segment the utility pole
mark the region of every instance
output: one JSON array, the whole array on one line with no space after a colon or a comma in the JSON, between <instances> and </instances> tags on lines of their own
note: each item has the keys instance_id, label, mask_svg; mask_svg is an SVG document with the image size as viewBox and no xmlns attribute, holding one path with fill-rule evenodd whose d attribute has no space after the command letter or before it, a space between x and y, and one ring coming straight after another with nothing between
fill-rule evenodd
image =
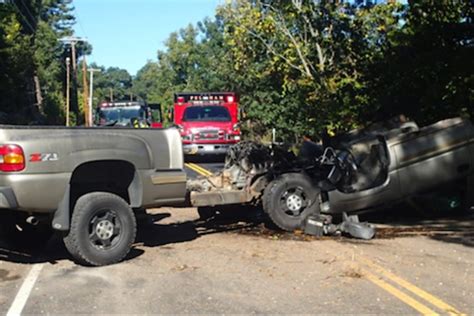
<instances>
[{"instance_id":1,"label":"utility pole","mask_svg":"<svg viewBox=\"0 0 474 316\"><path fill-rule=\"evenodd\" d=\"M60 39L61 42L71 45L71 52L72 58L73 70L75 71L77 70L76 59L76 49L75 45L79 42L87 42L87 39L85 38L76 37L72 36L67 36L69 37L64 37Z\"/></svg>"},{"instance_id":2,"label":"utility pole","mask_svg":"<svg viewBox=\"0 0 474 316\"><path fill-rule=\"evenodd\" d=\"M89 68L88 70L90 73L90 86L89 90L90 94L89 95L88 112L89 116L87 120L88 120L90 125L88 126L92 126L93 119L92 118L92 112L93 94L93 74L94 72L98 72L101 70L99 69Z\"/></svg>"},{"instance_id":3,"label":"utility pole","mask_svg":"<svg viewBox=\"0 0 474 316\"><path fill-rule=\"evenodd\" d=\"M76 51L76 44L79 42L87 42L87 40L83 38L71 36L67 37L64 37L59 40L65 44L69 44L71 48L72 68L73 69L72 84L73 88L72 93L72 100L70 100L72 104L71 108L76 115L76 119L78 119L78 111L79 113L77 95L78 95L77 90L77 74Z\"/></svg>"},{"instance_id":4,"label":"utility pole","mask_svg":"<svg viewBox=\"0 0 474 316\"><path fill-rule=\"evenodd\" d=\"M87 76L87 71L86 58L84 55L83 60L82 67L83 87L83 108L85 120L85 126L87 127L91 126L89 119L90 116L89 113L88 99L89 99L88 91Z\"/></svg>"},{"instance_id":5,"label":"utility pole","mask_svg":"<svg viewBox=\"0 0 474 316\"><path fill-rule=\"evenodd\" d=\"M115 101L113 99L113 88L110 88L109 92L110 102L111 102Z\"/></svg>"},{"instance_id":6,"label":"utility pole","mask_svg":"<svg viewBox=\"0 0 474 316\"><path fill-rule=\"evenodd\" d=\"M69 126L69 118L70 98L70 58L68 57L66 57L66 69L67 67L66 76L66 114L65 112L66 118L66 126Z\"/></svg>"},{"instance_id":7,"label":"utility pole","mask_svg":"<svg viewBox=\"0 0 474 316\"><path fill-rule=\"evenodd\" d=\"M72 65L74 74L77 75L77 71L76 56L76 49L75 49L77 41L70 41L71 49ZM73 39L75 40L75 38Z\"/></svg>"}]
</instances>

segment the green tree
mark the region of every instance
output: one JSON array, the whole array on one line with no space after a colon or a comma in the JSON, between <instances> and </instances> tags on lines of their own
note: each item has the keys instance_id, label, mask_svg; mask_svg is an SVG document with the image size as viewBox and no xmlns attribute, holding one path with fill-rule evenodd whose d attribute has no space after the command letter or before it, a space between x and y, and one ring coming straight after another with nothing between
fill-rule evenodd
<instances>
[{"instance_id":1,"label":"green tree","mask_svg":"<svg viewBox=\"0 0 474 316\"><path fill-rule=\"evenodd\" d=\"M63 36L72 34L71 27L75 20L71 14L72 8L71 4L72 0L35 0L27 1L13 0L8 4L0 5L0 52L2 56L0 66L0 110L8 123L20 124L37 123L61 123L62 110L64 103L62 82L65 75L62 63L64 48L58 39Z\"/></svg>"},{"instance_id":2,"label":"green tree","mask_svg":"<svg viewBox=\"0 0 474 316\"><path fill-rule=\"evenodd\" d=\"M142 98L160 102L171 107L173 92L197 90L236 91L241 95L241 105L246 114L244 120L248 135L255 137L265 136L274 127L285 140L297 140L302 133L317 133L324 129L335 132L347 130L404 113L424 124L449 116L462 115L473 117L473 79L473 7L468 0L435 3L428 1L409 1L406 5L395 1L380 3L369 1L252 0L233 0L218 7L215 19L206 19L195 27L191 26L171 34L166 44L166 50L158 52L158 60L150 62L141 69L134 80L134 89Z\"/></svg>"},{"instance_id":3,"label":"green tree","mask_svg":"<svg viewBox=\"0 0 474 316\"><path fill-rule=\"evenodd\" d=\"M470 1L433 2L429 1L410 1L403 14L404 24L395 32L391 33L389 37L390 45L381 58L375 63L369 75L373 77L371 91L380 106L379 114L385 117L399 113L405 113L422 124L427 124L443 118L461 115L473 117L474 113L473 97L474 77L472 69L474 69L474 49L473 45L474 37L473 17L474 9Z\"/></svg>"},{"instance_id":4,"label":"green tree","mask_svg":"<svg viewBox=\"0 0 474 316\"><path fill-rule=\"evenodd\" d=\"M127 70L116 67L112 67L106 68L102 66L98 66L95 64L91 64L91 67L101 70L100 72L96 72L94 76L94 99L98 102L114 99L114 101L121 100L129 100L133 98L132 83L132 78Z\"/></svg>"}]
</instances>

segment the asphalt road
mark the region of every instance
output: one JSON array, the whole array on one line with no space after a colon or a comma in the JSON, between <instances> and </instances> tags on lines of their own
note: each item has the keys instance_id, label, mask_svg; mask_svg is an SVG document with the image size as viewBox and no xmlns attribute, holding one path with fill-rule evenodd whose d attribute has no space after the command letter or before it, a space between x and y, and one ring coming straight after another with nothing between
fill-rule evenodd
<instances>
[{"instance_id":1,"label":"asphalt road","mask_svg":"<svg viewBox=\"0 0 474 316\"><path fill-rule=\"evenodd\" d=\"M299 233L288 233L272 230L255 209L242 209L205 221L199 220L195 209L164 208L148 210L149 215L139 217L139 233L134 249L124 262L106 267L93 268L76 265L70 259L59 237L53 238L44 248L31 251L10 249L0 244L0 314L99 314L189 313L196 314L250 313L399 314L474 314L474 216L430 219L426 214L422 216L405 207L399 207L365 218L376 224L378 230L376 239L363 241L342 237L313 238ZM195 161L198 167L188 171L197 175L204 169L219 168L218 162L208 165Z\"/></svg>"}]
</instances>

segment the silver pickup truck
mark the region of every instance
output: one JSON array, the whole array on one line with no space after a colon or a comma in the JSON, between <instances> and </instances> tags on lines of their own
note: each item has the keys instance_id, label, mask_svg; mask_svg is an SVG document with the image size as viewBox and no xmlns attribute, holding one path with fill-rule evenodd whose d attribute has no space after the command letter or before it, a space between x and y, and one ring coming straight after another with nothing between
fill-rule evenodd
<instances>
[{"instance_id":1,"label":"silver pickup truck","mask_svg":"<svg viewBox=\"0 0 474 316\"><path fill-rule=\"evenodd\" d=\"M0 126L0 232L2 239L18 240L24 238L32 242L44 235L53 228L64 233L64 241L68 250L78 262L90 265L104 265L120 261L127 255L136 235L135 209L184 202L186 189L186 177L183 167L183 156L180 135L176 129L87 128L36 127Z\"/></svg>"}]
</instances>

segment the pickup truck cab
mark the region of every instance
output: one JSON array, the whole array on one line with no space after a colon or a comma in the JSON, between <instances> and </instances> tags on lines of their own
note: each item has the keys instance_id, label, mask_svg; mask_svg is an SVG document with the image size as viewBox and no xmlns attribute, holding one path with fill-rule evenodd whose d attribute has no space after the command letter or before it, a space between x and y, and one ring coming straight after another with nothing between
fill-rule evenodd
<instances>
[{"instance_id":1,"label":"pickup truck cab","mask_svg":"<svg viewBox=\"0 0 474 316\"><path fill-rule=\"evenodd\" d=\"M118 262L126 256L135 239L136 229L134 209L184 202L186 187L186 177L183 167L183 155L180 136L176 129L144 129L99 127L93 128L36 127L0 126L0 233L4 239L17 240L21 238L34 243L37 234L48 226L63 233L66 247L77 261L89 265L102 265Z\"/></svg>"}]
</instances>

